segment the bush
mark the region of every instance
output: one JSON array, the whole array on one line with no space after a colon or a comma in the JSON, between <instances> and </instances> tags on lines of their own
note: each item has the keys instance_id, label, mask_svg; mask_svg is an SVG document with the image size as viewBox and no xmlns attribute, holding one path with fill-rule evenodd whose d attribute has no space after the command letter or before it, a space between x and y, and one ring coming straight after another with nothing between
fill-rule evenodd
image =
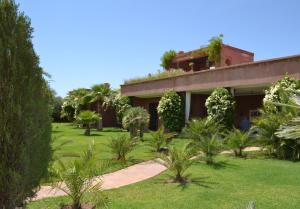
<instances>
[{"instance_id":1,"label":"bush","mask_svg":"<svg viewBox=\"0 0 300 209\"><path fill-rule=\"evenodd\" d=\"M113 137L108 146L110 148L111 152L115 157L116 160L124 162L126 161L126 157L133 149L135 145L136 144L125 135L121 135L114 138Z\"/></svg>"},{"instance_id":2,"label":"bush","mask_svg":"<svg viewBox=\"0 0 300 209\"><path fill-rule=\"evenodd\" d=\"M241 130L237 129L234 128L233 130L228 133L227 134L225 140L226 145L231 149L234 151L235 156L237 156L242 157L242 153L243 149L250 145L250 140L249 133L247 132L242 132Z\"/></svg>"},{"instance_id":3,"label":"bush","mask_svg":"<svg viewBox=\"0 0 300 209\"><path fill-rule=\"evenodd\" d=\"M201 119L197 120L194 120L189 123L187 129L186 128L187 135L192 139L192 143L191 141L188 146L196 155L200 150L204 155L204 160L205 160L207 164L212 164L214 156L216 156L222 149L222 142L220 138L220 135L219 130L221 129L219 125L213 122L206 119Z\"/></svg>"},{"instance_id":4,"label":"bush","mask_svg":"<svg viewBox=\"0 0 300 209\"><path fill-rule=\"evenodd\" d=\"M152 147L155 152L161 152L163 147L163 146L167 144L169 139L172 138L173 134L167 133L166 135L165 130L163 127L161 127L155 132L151 132L151 137L149 141L149 145Z\"/></svg>"},{"instance_id":5,"label":"bush","mask_svg":"<svg viewBox=\"0 0 300 209\"><path fill-rule=\"evenodd\" d=\"M92 125L99 121L100 119L100 117L94 112L90 111L86 110L88 111L81 111L77 117L76 118L76 122L80 124L84 127L86 128L86 130L84 134L87 136L90 136L91 125Z\"/></svg>"},{"instance_id":6,"label":"bush","mask_svg":"<svg viewBox=\"0 0 300 209\"><path fill-rule=\"evenodd\" d=\"M138 137L141 139L143 138L143 134L147 128L149 123L149 115L147 111L143 108L139 107L132 107L126 111L122 120L122 122L123 128L129 130L130 134L130 135L132 139Z\"/></svg>"},{"instance_id":7,"label":"bush","mask_svg":"<svg viewBox=\"0 0 300 209\"><path fill-rule=\"evenodd\" d=\"M181 183L186 183L187 178L188 177L184 175L186 171L193 163L192 156L192 152L191 154L190 150L185 147L182 149L181 150L177 148L173 147L172 146L169 150L169 154L164 156L163 158L166 166L170 171L174 173L175 176L173 181Z\"/></svg>"},{"instance_id":8,"label":"bush","mask_svg":"<svg viewBox=\"0 0 300 209\"><path fill-rule=\"evenodd\" d=\"M67 165L60 161L57 168L53 168L53 175L54 179L53 188L55 189L57 188L66 193L72 200L72 209L81 209L82 204L82 200L86 194L93 199L97 206L106 206L107 202L106 198L99 192L101 192L102 180L98 176L96 179L97 172L103 172L107 166L105 163L99 164L99 160L96 167L95 162L95 158L93 146L90 146L83 154L80 158Z\"/></svg>"},{"instance_id":9,"label":"bush","mask_svg":"<svg viewBox=\"0 0 300 209\"><path fill-rule=\"evenodd\" d=\"M223 41L223 36L221 33L221 35L213 37L209 40L209 44L205 50L205 51L208 55L208 57L209 61L214 62L217 64L220 63L221 57L221 52Z\"/></svg>"},{"instance_id":10,"label":"bush","mask_svg":"<svg viewBox=\"0 0 300 209\"><path fill-rule=\"evenodd\" d=\"M51 149L50 145L51 135L51 119L50 100L52 95L47 82L44 78L45 74L39 65L39 59L33 47L32 41L33 31L29 18L19 11L17 5L11 0L0 0L0 106L0 208L12 209L24 206L29 198L33 197L39 184L41 179L47 174L48 163L51 157Z\"/></svg>"},{"instance_id":11,"label":"bush","mask_svg":"<svg viewBox=\"0 0 300 209\"><path fill-rule=\"evenodd\" d=\"M235 102L234 99L227 89L223 88L216 88L212 93L207 99L205 103L205 105L207 109L208 116L208 120L211 120L216 123L222 124L225 128L230 129L233 127L234 117Z\"/></svg>"},{"instance_id":12,"label":"bush","mask_svg":"<svg viewBox=\"0 0 300 209\"><path fill-rule=\"evenodd\" d=\"M180 96L174 91L169 91L163 95L159 102L158 109L157 109L161 119L165 127L166 128L170 131L181 131L181 130L184 125L184 110L182 101Z\"/></svg>"},{"instance_id":13,"label":"bush","mask_svg":"<svg viewBox=\"0 0 300 209\"><path fill-rule=\"evenodd\" d=\"M170 51L166 51L161 58L161 66L165 69L169 69L171 64L172 59L177 55L176 51L172 50L168 50Z\"/></svg>"}]
</instances>

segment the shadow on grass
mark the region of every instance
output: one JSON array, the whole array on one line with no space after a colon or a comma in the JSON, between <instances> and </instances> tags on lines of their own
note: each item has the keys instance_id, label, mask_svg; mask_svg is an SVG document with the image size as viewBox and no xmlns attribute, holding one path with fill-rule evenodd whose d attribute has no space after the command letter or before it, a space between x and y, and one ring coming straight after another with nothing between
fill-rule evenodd
<instances>
[{"instance_id":1,"label":"shadow on grass","mask_svg":"<svg viewBox=\"0 0 300 209\"><path fill-rule=\"evenodd\" d=\"M224 161L219 161L212 163L214 164L207 165L213 168L218 170L220 169L231 168L235 168L239 167L238 165L231 163L228 162L228 160L222 160Z\"/></svg>"}]
</instances>

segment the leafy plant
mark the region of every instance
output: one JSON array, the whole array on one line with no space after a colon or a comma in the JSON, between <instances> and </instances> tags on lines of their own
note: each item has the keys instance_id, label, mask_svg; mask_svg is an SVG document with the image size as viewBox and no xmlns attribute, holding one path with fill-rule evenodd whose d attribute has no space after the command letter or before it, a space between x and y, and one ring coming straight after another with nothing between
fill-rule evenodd
<instances>
[{"instance_id":1,"label":"leafy plant","mask_svg":"<svg viewBox=\"0 0 300 209\"><path fill-rule=\"evenodd\" d=\"M235 104L235 102L233 97L227 89L223 88L216 88L207 99L205 103L205 105L207 109L208 116L208 120L211 120L216 123L223 124L224 128L231 129L233 126Z\"/></svg>"},{"instance_id":2,"label":"leafy plant","mask_svg":"<svg viewBox=\"0 0 300 209\"><path fill-rule=\"evenodd\" d=\"M88 110L86 111L81 111L77 117L76 118L77 123L78 123L85 127L86 129L85 133L83 133L87 136L90 136L91 129L91 125L95 124L98 120L99 122L100 117L94 112Z\"/></svg>"},{"instance_id":3,"label":"leafy plant","mask_svg":"<svg viewBox=\"0 0 300 209\"><path fill-rule=\"evenodd\" d=\"M161 65L164 69L168 69L170 68L172 59L177 55L177 52L173 50L168 50L170 51L166 51L161 58Z\"/></svg>"},{"instance_id":4,"label":"leafy plant","mask_svg":"<svg viewBox=\"0 0 300 209\"><path fill-rule=\"evenodd\" d=\"M124 162L126 161L126 157L133 149L135 145L136 144L125 135L120 135L122 136L117 136L111 139L110 143L108 145L109 149L110 147L111 152L115 157L116 160Z\"/></svg>"},{"instance_id":5,"label":"leafy plant","mask_svg":"<svg viewBox=\"0 0 300 209\"><path fill-rule=\"evenodd\" d=\"M160 152L162 151L162 147L167 144L167 140L168 140L174 135L170 133L165 133L165 131L164 127L162 127L157 130L158 131L152 132L151 133L151 137L149 141L149 145L152 147L155 152Z\"/></svg>"},{"instance_id":6,"label":"leafy plant","mask_svg":"<svg viewBox=\"0 0 300 209\"><path fill-rule=\"evenodd\" d=\"M55 180L52 185L54 189L59 189L67 194L72 200L72 209L81 209L83 197L88 194L92 199L96 200L96 206L107 206L107 198L100 193L101 191L102 181L100 177L95 177L98 171L103 171L107 167L107 163L101 163L100 168L98 162L96 167L94 164L94 146L89 146L89 147L78 160L76 160L69 164L65 164L61 161L59 161L59 166L53 168L53 177L55 177Z\"/></svg>"},{"instance_id":7,"label":"leafy plant","mask_svg":"<svg viewBox=\"0 0 300 209\"><path fill-rule=\"evenodd\" d=\"M184 115L183 104L180 96L174 91L170 91L166 93L165 93L160 100L159 103L157 110L160 117L165 127L166 128L171 131L180 131L184 125Z\"/></svg>"},{"instance_id":8,"label":"leafy plant","mask_svg":"<svg viewBox=\"0 0 300 209\"><path fill-rule=\"evenodd\" d=\"M209 61L214 62L217 64L220 63L221 59L221 52L223 41L223 36L221 33L219 36L215 36L210 39L209 41L209 45L204 50L208 55L208 57Z\"/></svg>"},{"instance_id":9,"label":"leafy plant","mask_svg":"<svg viewBox=\"0 0 300 209\"><path fill-rule=\"evenodd\" d=\"M243 155L242 150L251 144L250 143L250 137L248 132L243 132L240 130L235 128L228 133L227 134L225 140L226 145L231 149L234 151L235 156L237 156L242 157Z\"/></svg>"},{"instance_id":10,"label":"leafy plant","mask_svg":"<svg viewBox=\"0 0 300 209\"><path fill-rule=\"evenodd\" d=\"M0 93L0 199L0 208L11 209L25 206L28 199L34 196L41 179L47 175L47 171L48 163L51 158L51 148L50 144L51 136L51 111L50 107L52 95L48 82L46 81L47 75L40 66L39 61L39 57L35 51L32 43L33 31L30 20L24 13L18 10L18 7L13 0L0 0Z\"/></svg>"},{"instance_id":11,"label":"leafy plant","mask_svg":"<svg viewBox=\"0 0 300 209\"><path fill-rule=\"evenodd\" d=\"M186 131L188 135L193 141L189 143L188 147L196 153L199 151L201 151L207 164L212 164L214 156L215 156L221 151L222 147L222 142L220 139L220 135L219 130L221 129L219 125L213 122L206 119L200 119L198 120L194 120L189 123Z\"/></svg>"},{"instance_id":12,"label":"leafy plant","mask_svg":"<svg viewBox=\"0 0 300 209\"><path fill-rule=\"evenodd\" d=\"M174 147L170 147L168 155L164 155L163 158L166 166L174 175L174 181L177 182L182 183L186 183L187 179L187 176L185 176L185 173L189 167L193 164L192 156L192 152L190 152L190 150L185 147L183 149L179 149Z\"/></svg>"},{"instance_id":13,"label":"leafy plant","mask_svg":"<svg viewBox=\"0 0 300 209\"><path fill-rule=\"evenodd\" d=\"M135 138L138 137L141 139L143 138L143 134L147 128L149 123L149 115L147 111L143 108L139 107L133 107L131 108L130 108L126 111L122 120L122 122L123 128L129 130L131 138Z\"/></svg>"}]
</instances>

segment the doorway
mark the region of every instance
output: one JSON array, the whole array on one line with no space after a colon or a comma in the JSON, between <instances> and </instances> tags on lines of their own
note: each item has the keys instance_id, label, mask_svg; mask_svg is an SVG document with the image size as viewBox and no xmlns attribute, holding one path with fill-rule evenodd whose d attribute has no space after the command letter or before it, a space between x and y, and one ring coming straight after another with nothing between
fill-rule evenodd
<instances>
[{"instance_id":1,"label":"doorway","mask_svg":"<svg viewBox=\"0 0 300 209\"><path fill-rule=\"evenodd\" d=\"M156 131L158 128L158 114L157 112L158 102L154 102L156 103L150 103L149 106L150 121L149 125L149 129L153 131Z\"/></svg>"}]
</instances>

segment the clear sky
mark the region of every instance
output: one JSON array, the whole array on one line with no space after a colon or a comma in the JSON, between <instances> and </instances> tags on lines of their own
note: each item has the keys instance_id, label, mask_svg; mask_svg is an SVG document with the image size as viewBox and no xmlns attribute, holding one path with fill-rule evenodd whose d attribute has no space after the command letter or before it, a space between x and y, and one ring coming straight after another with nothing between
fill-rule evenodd
<instances>
[{"instance_id":1,"label":"clear sky","mask_svg":"<svg viewBox=\"0 0 300 209\"><path fill-rule=\"evenodd\" d=\"M116 88L127 78L145 75L160 69L160 57L165 51L170 49L186 51L197 48L207 43L209 37L220 34L224 34L224 42L237 47L254 52L256 60L265 59L296 54L300 54L300 0L180 0L54 0L16 0L20 5L20 10L24 11L31 19L35 30L33 39L36 50L40 57L41 65L45 71L52 75L51 85L60 96L65 96L68 91L80 87L89 87L94 84L108 82Z\"/></svg>"}]
</instances>

